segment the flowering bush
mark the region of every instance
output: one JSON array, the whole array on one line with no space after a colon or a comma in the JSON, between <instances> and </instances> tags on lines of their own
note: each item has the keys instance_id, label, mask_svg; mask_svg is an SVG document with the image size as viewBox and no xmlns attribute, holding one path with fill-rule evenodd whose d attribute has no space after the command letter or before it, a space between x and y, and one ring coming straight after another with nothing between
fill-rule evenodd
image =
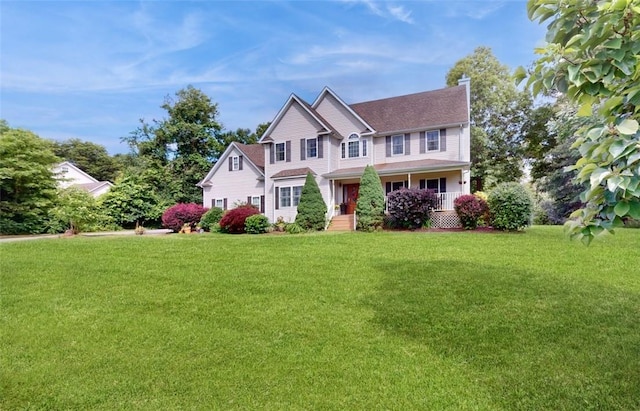
<instances>
[{"instance_id":1,"label":"flowering bush","mask_svg":"<svg viewBox=\"0 0 640 411\"><path fill-rule=\"evenodd\" d=\"M391 218L392 226L412 229L421 228L429 219L429 211L437 206L438 199L436 194L433 190L421 189L402 189L391 192L388 196L388 211Z\"/></svg>"},{"instance_id":2,"label":"flowering bush","mask_svg":"<svg viewBox=\"0 0 640 411\"><path fill-rule=\"evenodd\" d=\"M208 210L199 204L191 203L179 203L167 209L162 215L162 222L165 227L177 232L181 230L186 223L193 229L200 221L202 217Z\"/></svg>"},{"instance_id":3,"label":"flowering bush","mask_svg":"<svg viewBox=\"0 0 640 411\"><path fill-rule=\"evenodd\" d=\"M480 196L472 195L464 195L454 199L454 208L462 224L465 229L473 229L477 228L479 219L488 211L488 204Z\"/></svg>"},{"instance_id":4,"label":"flowering bush","mask_svg":"<svg viewBox=\"0 0 640 411\"><path fill-rule=\"evenodd\" d=\"M242 205L226 212L220 221L220 228L222 232L236 234L245 233L245 227L246 219L250 216L255 215L260 213L256 207L249 205Z\"/></svg>"}]
</instances>

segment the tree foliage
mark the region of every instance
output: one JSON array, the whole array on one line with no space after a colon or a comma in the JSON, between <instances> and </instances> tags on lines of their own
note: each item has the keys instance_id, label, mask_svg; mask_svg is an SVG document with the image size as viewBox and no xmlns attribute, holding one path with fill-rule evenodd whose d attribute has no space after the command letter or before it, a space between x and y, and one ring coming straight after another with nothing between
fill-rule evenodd
<instances>
[{"instance_id":1,"label":"tree foliage","mask_svg":"<svg viewBox=\"0 0 640 411\"><path fill-rule=\"evenodd\" d=\"M533 202L527 190L520 184L513 182L509 182L500 184L491 190L487 200L491 216L491 223L493 227L500 230L511 231L519 230L529 225L533 210Z\"/></svg>"},{"instance_id":2,"label":"tree foliage","mask_svg":"<svg viewBox=\"0 0 640 411\"><path fill-rule=\"evenodd\" d=\"M60 142L53 142L53 150L56 155L61 158L72 163L93 177L100 181L115 181L117 175L120 170L119 165L114 158L110 156L104 146L92 142L84 141L77 139L71 139Z\"/></svg>"},{"instance_id":3,"label":"tree foliage","mask_svg":"<svg viewBox=\"0 0 640 411\"><path fill-rule=\"evenodd\" d=\"M169 116L162 120L155 120L150 124L141 119L141 126L127 137L123 138L137 156L142 158L146 168L156 169L163 178L153 185L161 197L170 199L172 203L201 201L201 191L196 185L211 167L211 162L217 160L226 147L221 136L221 126L217 119L218 113L217 105L205 94L191 85L175 93L175 99L168 96L162 106Z\"/></svg>"},{"instance_id":4,"label":"tree foliage","mask_svg":"<svg viewBox=\"0 0 640 411\"><path fill-rule=\"evenodd\" d=\"M26 130L12 129L3 121L0 134L0 233L9 234L40 233L45 229L48 210L52 207L56 194L57 184L52 172L53 166L61 160L53 154L51 143Z\"/></svg>"},{"instance_id":5,"label":"tree foliage","mask_svg":"<svg viewBox=\"0 0 640 411\"><path fill-rule=\"evenodd\" d=\"M297 213L295 223L306 230L322 230L325 228L327 207L316 181L312 173L308 171L297 208Z\"/></svg>"},{"instance_id":6,"label":"tree foliage","mask_svg":"<svg viewBox=\"0 0 640 411\"><path fill-rule=\"evenodd\" d=\"M189 225L191 229L194 229L196 225L200 222L203 216L208 210L201 205L194 203L180 203L170 207L163 213L162 218L163 226L172 230L175 232L179 232L185 224Z\"/></svg>"},{"instance_id":7,"label":"tree foliage","mask_svg":"<svg viewBox=\"0 0 640 411\"><path fill-rule=\"evenodd\" d=\"M63 232L70 229L74 234L81 232L95 231L103 228L109 224L110 219L101 208L95 198L85 190L74 186L59 190L53 206L49 213L48 228L48 232Z\"/></svg>"},{"instance_id":8,"label":"tree foliage","mask_svg":"<svg viewBox=\"0 0 640 411\"><path fill-rule=\"evenodd\" d=\"M373 166L367 164L361 178L357 204L356 206L357 224L357 230L372 231L383 226L385 201L384 193L379 175Z\"/></svg>"},{"instance_id":9,"label":"tree foliage","mask_svg":"<svg viewBox=\"0 0 640 411\"><path fill-rule=\"evenodd\" d=\"M225 213L220 221L220 228L222 232L234 234L240 234L245 233L246 225L246 220L249 216L260 214L260 211L255 207L249 204L245 204L228 211Z\"/></svg>"},{"instance_id":10,"label":"tree foliage","mask_svg":"<svg viewBox=\"0 0 640 411\"><path fill-rule=\"evenodd\" d=\"M513 181L522 176L523 146L523 130L532 105L532 100L529 93L518 91L513 81L513 77L508 67L500 63L488 47L478 47L472 54L456 62L447 74L446 81L448 86L455 86L463 75L470 77L471 119L471 171L475 184L474 190L482 190L483 186L490 187L502 181Z\"/></svg>"},{"instance_id":11,"label":"tree foliage","mask_svg":"<svg viewBox=\"0 0 640 411\"><path fill-rule=\"evenodd\" d=\"M573 168L577 171L577 179L587 186L580 199L587 205L573 214L574 218L567 223L569 234L588 244L599 233L621 225L623 218L640 218L640 149L639 140L640 99L640 0L601 0L585 2L568 2L557 0L528 0L529 19L542 23L549 20L546 47L536 50L541 55L529 73L522 69L518 73L520 79L529 76L528 84L535 93L557 91L563 93L579 106L578 116L591 116L594 109L601 122L596 126L588 126L581 129L573 147L578 148L581 156Z\"/></svg>"},{"instance_id":12,"label":"tree foliage","mask_svg":"<svg viewBox=\"0 0 640 411\"><path fill-rule=\"evenodd\" d=\"M166 207L167 203L162 202L154 192L151 186L138 176L130 175L126 175L116 180L115 185L106 193L101 198L101 203L105 211L113 220L117 224L121 226L130 227L136 226L137 224L144 225L150 222L156 222L160 219L162 212Z\"/></svg>"}]
</instances>

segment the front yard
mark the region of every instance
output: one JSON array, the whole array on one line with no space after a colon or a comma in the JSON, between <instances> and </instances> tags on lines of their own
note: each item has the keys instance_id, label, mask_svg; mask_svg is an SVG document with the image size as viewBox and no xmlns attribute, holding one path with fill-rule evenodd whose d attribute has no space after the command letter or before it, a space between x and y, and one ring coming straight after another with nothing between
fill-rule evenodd
<instances>
[{"instance_id":1,"label":"front yard","mask_svg":"<svg viewBox=\"0 0 640 411\"><path fill-rule=\"evenodd\" d=\"M640 230L622 230L587 247L567 240L559 227L533 227L525 233L355 233L260 236L215 234L52 239L0 244L0 409L453 409L457 410L640 409Z\"/></svg>"}]
</instances>

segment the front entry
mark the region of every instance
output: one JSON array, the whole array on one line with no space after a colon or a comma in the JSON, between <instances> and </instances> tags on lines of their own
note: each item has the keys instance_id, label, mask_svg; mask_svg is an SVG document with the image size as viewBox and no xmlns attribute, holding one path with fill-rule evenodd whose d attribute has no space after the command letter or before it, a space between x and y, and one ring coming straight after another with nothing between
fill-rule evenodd
<instances>
[{"instance_id":1,"label":"front entry","mask_svg":"<svg viewBox=\"0 0 640 411\"><path fill-rule=\"evenodd\" d=\"M346 205L346 214L354 214L355 212L358 197L359 189L359 184L345 184L343 187L343 193Z\"/></svg>"}]
</instances>

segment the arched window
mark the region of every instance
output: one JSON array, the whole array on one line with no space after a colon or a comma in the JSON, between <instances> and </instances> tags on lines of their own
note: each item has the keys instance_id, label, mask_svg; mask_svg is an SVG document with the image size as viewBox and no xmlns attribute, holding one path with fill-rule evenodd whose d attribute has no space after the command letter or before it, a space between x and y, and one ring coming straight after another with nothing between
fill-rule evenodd
<instances>
[{"instance_id":1,"label":"arched window","mask_svg":"<svg viewBox=\"0 0 640 411\"><path fill-rule=\"evenodd\" d=\"M367 145L368 141L360 136L358 133L351 133L345 141L341 143L341 158L345 159L348 158L355 158L366 157L368 154L368 147Z\"/></svg>"}]
</instances>

